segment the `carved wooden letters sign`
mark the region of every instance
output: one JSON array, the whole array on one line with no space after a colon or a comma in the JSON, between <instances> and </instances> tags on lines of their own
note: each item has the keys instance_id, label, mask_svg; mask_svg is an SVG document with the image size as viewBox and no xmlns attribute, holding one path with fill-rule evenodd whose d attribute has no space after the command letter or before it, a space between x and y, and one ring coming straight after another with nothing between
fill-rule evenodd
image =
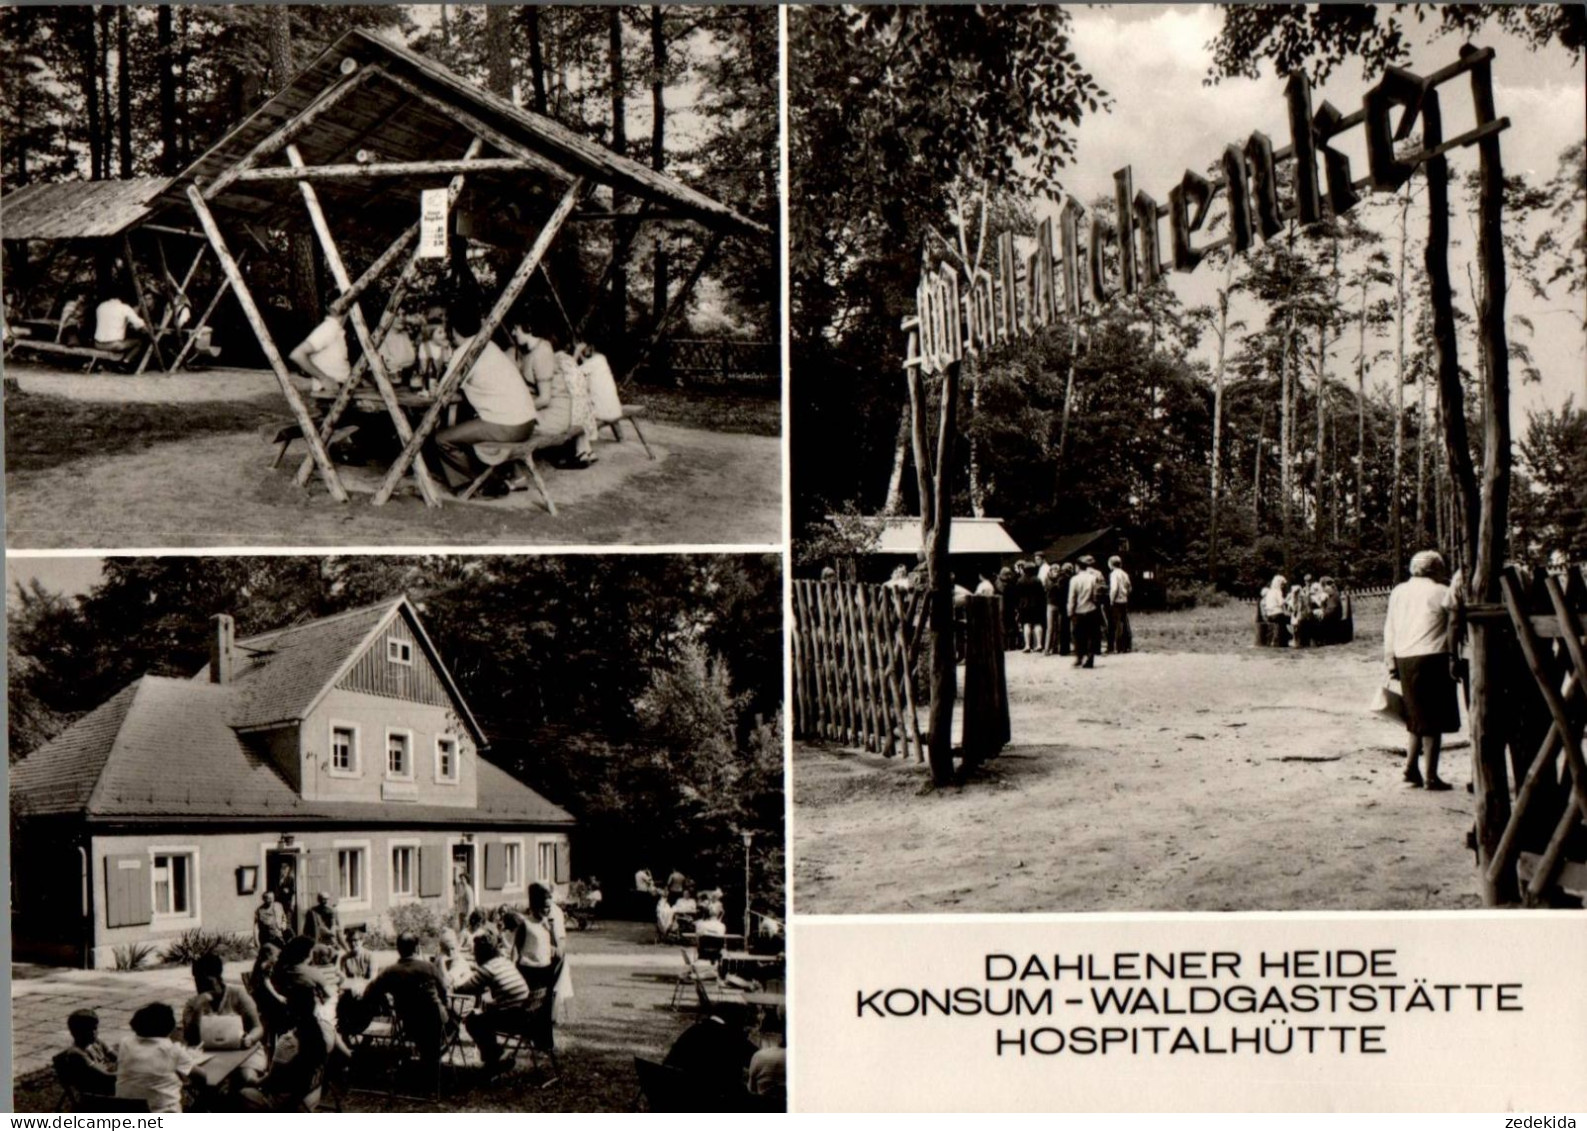
<instances>
[{"instance_id":1,"label":"carved wooden letters sign","mask_svg":"<svg viewBox=\"0 0 1587 1131\"><path fill-rule=\"evenodd\" d=\"M1314 110L1311 86L1304 74L1291 74L1284 87L1291 143L1280 150L1260 131L1252 132L1242 145L1226 145L1215 180L1188 169L1168 192L1167 205L1134 188L1131 166L1114 173L1115 230L1094 214L1082 229L1086 209L1070 195L1059 212L1056 248L1052 220L1039 223L1033 253L1021 257L1009 232L998 237L995 274L980 270L962 286L957 272L948 264L924 267L917 294L918 353L907 361L935 374L970 353L981 353L1016 335L1027 335L1062 318L1077 318L1088 301L1097 305L1152 285L1168 270L1192 272L1209 252L1226 247L1237 254L1277 236L1288 218L1305 225L1348 212L1361 200L1360 189L1391 192L1404 185L1420 164L1509 128L1509 119L1492 115L1491 68L1493 50L1465 47L1458 61L1425 77L1394 66L1364 96L1361 108L1346 115L1326 101ZM1448 142L1442 138L1438 88L1469 73L1476 125ZM1349 157L1333 143L1357 126L1364 130L1369 170L1357 180ZM1228 211L1228 235L1200 246L1195 240L1220 197ZM1412 155L1396 156L1394 146L1421 124L1422 147ZM1280 201L1278 167L1294 164L1292 200ZM1168 219L1170 261L1163 260L1161 224Z\"/></svg>"}]
</instances>

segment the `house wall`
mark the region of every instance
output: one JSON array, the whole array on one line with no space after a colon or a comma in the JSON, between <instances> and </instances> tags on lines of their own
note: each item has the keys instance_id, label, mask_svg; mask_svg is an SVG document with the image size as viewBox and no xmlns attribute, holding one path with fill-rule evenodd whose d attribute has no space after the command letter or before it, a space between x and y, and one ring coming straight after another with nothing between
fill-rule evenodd
<instances>
[{"instance_id":1,"label":"house wall","mask_svg":"<svg viewBox=\"0 0 1587 1131\"><path fill-rule=\"evenodd\" d=\"M376 802L389 804L418 803L473 809L477 803L477 764L473 742L457 713L448 706L428 704L335 687L305 719L301 734L301 792L307 800ZM357 730L359 754L356 772L349 776L331 769L332 727L349 724ZM412 774L406 778L387 773L387 730L401 730L411 734ZM445 735L457 741L459 764L455 784L438 779L435 752L437 737Z\"/></svg>"},{"instance_id":2,"label":"house wall","mask_svg":"<svg viewBox=\"0 0 1587 1131\"><path fill-rule=\"evenodd\" d=\"M115 948L135 943L166 943L188 930L253 933L253 913L266 886L265 853L282 848L280 831L269 828L246 832L199 832L183 828L92 837L91 845L93 924L91 966L113 969ZM464 829L373 829L353 827L292 833L294 849L299 850L299 916L320 888L338 894L338 848L362 848L362 899L337 901L342 923L390 931L389 911L395 906L421 902L440 914L450 914L454 901L450 864L453 848L470 836L479 862L475 884L479 905L486 909L502 904L526 905L528 882L549 882L564 899L571 876L567 832L527 828ZM152 913L152 858L161 850L190 853L195 860L191 908L188 914L168 917ZM435 895L392 895L391 849L398 844L415 846L442 861ZM28 853L29 867L58 871L62 883L78 884L80 856L68 841L55 844L21 845L16 852ZM523 874L518 884L508 885L484 863L487 853L494 858L507 841L522 841ZM146 892L147 921L110 926L111 911L126 919L128 899ZM253 891L239 892L239 868L257 868ZM553 865L561 845L562 874L541 875L541 856ZM142 918L142 909L134 907L133 918Z\"/></svg>"},{"instance_id":3,"label":"house wall","mask_svg":"<svg viewBox=\"0 0 1587 1131\"><path fill-rule=\"evenodd\" d=\"M11 859L11 891L13 955L16 959L76 965L81 961L84 946L89 940L89 921L84 911L88 892L84 873L89 861L78 846L87 844L80 821L73 818L33 818L14 825Z\"/></svg>"}]
</instances>

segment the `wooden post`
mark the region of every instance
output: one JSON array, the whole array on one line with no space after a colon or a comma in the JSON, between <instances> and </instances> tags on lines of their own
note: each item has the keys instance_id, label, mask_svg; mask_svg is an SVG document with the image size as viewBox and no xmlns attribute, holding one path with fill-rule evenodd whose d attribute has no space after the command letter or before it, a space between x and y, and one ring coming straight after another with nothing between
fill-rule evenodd
<instances>
[{"instance_id":1,"label":"wooden post","mask_svg":"<svg viewBox=\"0 0 1587 1131\"><path fill-rule=\"evenodd\" d=\"M465 159L395 162L372 164L345 163L305 166L301 176L294 175L293 169L282 167L257 167L238 174L236 181L242 183L269 183L306 180L371 181L394 177L410 177L487 172L513 172L538 171L536 167L516 158Z\"/></svg>"},{"instance_id":2,"label":"wooden post","mask_svg":"<svg viewBox=\"0 0 1587 1131\"><path fill-rule=\"evenodd\" d=\"M422 446L434 430L448 401L461 385L493 333L526 285L584 191L586 181L578 176L567 190L468 346L454 354L443 377L435 399L416 430L387 474L374 499L376 506L385 504Z\"/></svg>"},{"instance_id":3,"label":"wooden post","mask_svg":"<svg viewBox=\"0 0 1587 1131\"><path fill-rule=\"evenodd\" d=\"M715 259L723 239L721 232L715 232L712 236L698 261L676 295L671 299L648 340L627 368L619 384L624 387L647 358L678 314L685 306L704 273Z\"/></svg>"},{"instance_id":4,"label":"wooden post","mask_svg":"<svg viewBox=\"0 0 1587 1131\"><path fill-rule=\"evenodd\" d=\"M352 323L371 376L400 439L406 443L412 437L412 429L393 389L377 344L372 337L360 305L355 301L347 308L347 316ZM312 183L305 180L298 183L315 233L333 279L340 290L345 293L351 288L351 282ZM412 467L421 494L428 505L439 506L440 502L435 485L421 454L415 454ZM302 157L296 145L290 144L285 148L289 161L294 168L302 167ZM353 383L350 372L347 384Z\"/></svg>"},{"instance_id":5,"label":"wooden post","mask_svg":"<svg viewBox=\"0 0 1587 1131\"><path fill-rule=\"evenodd\" d=\"M176 294L163 312L158 328L153 332L150 348L146 350L135 372L140 375L147 367L149 360L154 354L154 344L167 328L185 297L187 289L203 257L209 249L206 243L201 245L179 285ZM176 367L174 361L171 366L164 370L168 373L173 372Z\"/></svg>"},{"instance_id":6,"label":"wooden post","mask_svg":"<svg viewBox=\"0 0 1587 1131\"><path fill-rule=\"evenodd\" d=\"M172 363L166 370L167 374L177 372L185 360L195 347L200 333L205 327L224 296L231 286L230 277L223 277L201 316L193 325ZM236 257L239 267L246 258L248 250L246 248ZM308 460L312 467L312 457Z\"/></svg>"},{"instance_id":7,"label":"wooden post","mask_svg":"<svg viewBox=\"0 0 1587 1131\"><path fill-rule=\"evenodd\" d=\"M421 260L415 252L409 259L393 286L385 308L372 336L378 350L397 318L408 287L418 271ZM367 356L361 356L322 420L320 428L322 442L328 443L351 400L360 380L368 365ZM466 179L456 175L448 185L448 206L456 205ZM311 457L304 457L294 477L300 486L306 483L313 466ZM404 246L407 239L417 235L420 226L416 223L393 246ZM467 154L476 154L482 144L476 138L467 149ZM360 279L360 283L374 271L373 265Z\"/></svg>"},{"instance_id":8,"label":"wooden post","mask_svg":"<svg viewBox=\"0 0 1587 1131\"><path fill-rule=\"evenodd\" d=\"M339 82L325 89L309 106L288 120L257 144L235 164L217 176L203 192L203 200L212 200L222 193L245 172L283 148L305 128L322 116L383 69L379 63L355 70ZM349 58L342 64L357 66L356 61Z\"/></svg>"},{"instance_id":9,"label":"wooden post","mask_svg":"<svg viewBox=\"0 0 1587 1131\"><path fill-rule=\"evenodd\" d=\"M148 304L140 273L137 268L129 233L123 233L122 240L128 274L132 283L140 315L150 336L150 348L163 367L164 359L160 350L154 322Z\"/></svg>"},{"instance_id":10,"label":"wooden post","mask_svg":"<svg viewBox=\"0 0 1587 1131\"><path fill-rule=\"evenodd\" d=\"M955 436L960 363L952 362L943 370L941 394L942 399L937 452L932 472L935 511L925 547L929 581L928 607L931 675L931 697L928 730L929 759L934 783L940 787L953 781L952 738L954 706L957 695L957 677L953 643L953 584L949 553L951 526L951 474Z\"/></svg>"},{"instance_id":11,"label":"wooden post","mask_svg":"<svg viewBox=\"0 0 1587 1131\"><path fill-rule=\"evenodd\" d=\"M1003 651L1001 620L997 597L971 596L967 602L963 736L963 757L965 769L969 769L996 755L1003 744L998 692L996 659Z\"/></svg>"},{"instance_id":12,"label":"wooden post","mask_svg":"<svg viewBox=\"0 0 1587 1131\"><path fill-rule=\"evenodd\" d=\"M256 336L276 377L281 391L310 451L328 491L337 502L346 502L348 496L317 432L312 418L292 384L286 367L244 279L202 194L196 186L190 185L187 190L189 200Z\"/></svg>"},{"instance_id":13,"label":"wooden post","mask_svg":"<svg viewBox=\"0 0 1587 1131\"><path fill-rule=\"evenodd\" d=\"M337 315L344 313L371 286L377 281L418 235L419 227L417 223L404 231L365 271L348 289L340 294L329 304L328 312Z\"/></svg>"}]
</instances>

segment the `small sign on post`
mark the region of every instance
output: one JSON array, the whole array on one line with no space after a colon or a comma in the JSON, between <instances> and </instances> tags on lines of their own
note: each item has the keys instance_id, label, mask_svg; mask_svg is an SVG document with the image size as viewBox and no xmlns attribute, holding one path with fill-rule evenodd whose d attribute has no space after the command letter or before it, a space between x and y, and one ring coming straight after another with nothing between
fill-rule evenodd
<instances>
[{"instance_id":1,"label":"small sign on post","mask_svg":"<svg viewBox=\"0 0 1587 1131\"><path fill-rule=\"evenodd\" d=\"M446 188L421 190L421 227L417 255L421 258L445 258L448 252L447 225L449 205L449 194Z\"/></svg>"}]
</instances>

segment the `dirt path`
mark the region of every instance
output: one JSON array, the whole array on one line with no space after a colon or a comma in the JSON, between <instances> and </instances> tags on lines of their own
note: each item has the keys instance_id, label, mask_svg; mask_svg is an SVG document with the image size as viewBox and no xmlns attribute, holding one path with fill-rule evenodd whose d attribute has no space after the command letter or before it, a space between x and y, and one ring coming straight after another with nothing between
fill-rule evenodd
<instances>
[{"instance_id":1,"label":"dirt path","mask_svg":"<svg viewBox=\"0 0 1587 1131\"><path fill-rule=\"evenodd\" d=\"M605 440L596 446L601 461L587 470L545 472L559 515L549 515L533 492L430 509L411 493L379 509L368 502L380 475L376 469L349 468L343 479L353 498L346 506L332 502L318 483L308 493L295 488L290 475L304 449L298 443L281 470L269 470L275 448L255 433L215 435L156 445L138 453L77 460L47 472L11 474L7 482L7 546L14 549L259 545L326 546L369 545L665 544L774 544L781 536L780 443L774 438L707 432L654 421L644 426L656 458L650 461L630 434L623 444Z\"/></svg>"},{"instance_id":2,"label":"dirt path","mask_svg":"<svg viewBox=\"0 0 1587 1131\"><path fill-rule=\"evenodd\" d=\"M1463 741L1443 761L1454 791L1439 794L1409 789L1400 782L1402 731L1363 711L1381 674L1373 642L1300 652L1249 649L1224 654L1140 653L1102 658L1094 671L1075 671L1067 659L1008 654L1014 744L968 787L929 792L926 771L849 751L795 746L795 905L803 913L1260 910L1457 908L1478 906L1471 854L1462 845L1470 822L1469 749Z\"/></svg>"}]
</instances>

